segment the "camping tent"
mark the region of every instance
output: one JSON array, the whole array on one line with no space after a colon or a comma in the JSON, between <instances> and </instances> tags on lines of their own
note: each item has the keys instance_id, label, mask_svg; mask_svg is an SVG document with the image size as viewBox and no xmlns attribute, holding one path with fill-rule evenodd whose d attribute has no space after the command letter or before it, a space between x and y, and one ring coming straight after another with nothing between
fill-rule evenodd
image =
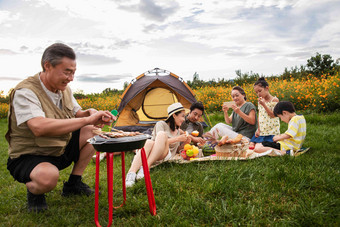
<instances>
[{"instance_id":1,"label":"camping tent","mask_svg":"<svg viewBox=\"0 0 340 227\"><path fill-rule=\"evenodd\" d=\"M144 73L133 79L124 92L121 97L121 101L118 109L119 117L114 127L127 131L142 131L153 126L158 121L167 119L167 107L173 103L180 102L185 108L189 109L192 103L196 101L194 93L182 78L166 70L155 68Z\"/></svg>"}]
</instances>

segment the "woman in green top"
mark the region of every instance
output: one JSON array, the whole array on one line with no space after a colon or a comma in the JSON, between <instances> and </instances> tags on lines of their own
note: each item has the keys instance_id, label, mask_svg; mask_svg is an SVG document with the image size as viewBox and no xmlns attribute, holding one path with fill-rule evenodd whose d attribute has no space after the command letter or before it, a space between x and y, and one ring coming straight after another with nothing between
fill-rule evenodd
<instances>
[{"instance_id":1,"label":"woman in green top","mask_svg":"<svg viewBox=\"0 0 340 227\"><path fill-rule=\"evenodd\" d=\"M237 86L232 89L231 94L232 98L236 105L232 105L233 112L229 117L228 112L229 109L227 105L223 105L222 109L224 113L225 122L228 124L232 124L232 127L223 123L219 123L214 126L209 132L214 135L217 140L217 135L222 136L227 135L230 139L235 138L238 134L242 134L244 138L250 139L254 134L257 128L257 124L256 107L250 102L246 102L246 95L244 91L241 87Z\"/></svg>"}]
</instances>

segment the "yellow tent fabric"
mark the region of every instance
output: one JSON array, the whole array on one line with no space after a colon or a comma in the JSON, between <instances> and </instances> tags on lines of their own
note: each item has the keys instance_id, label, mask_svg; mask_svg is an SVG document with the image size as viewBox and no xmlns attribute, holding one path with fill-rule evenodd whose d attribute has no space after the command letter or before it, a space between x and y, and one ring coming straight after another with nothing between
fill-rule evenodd
<instances>
[{"instance_id":1,"label":"yellow tent fabric","mask_svg":"<svg viewBox=\"0 0 340 227\"><path fill-rule=\"evenodd\" d=\"M150 89L146 94L144 98L142 108L140 108L137 112L140 121L150 121L150 117L152 117L152 119L165 119L163 118L167 116L167 107L173 103L178 102L178 100L176 96L171 90L163 88L153 88L155 89Z\"/></svg>"},{"instance_id":2,"label":"yellow tent fabric","mask_svg":"<svg viewBox=\"0 0 340 227\"><path fill-rule=\"evenodd\" d=\"M118 119L115 125L117 127L153 125L156 121L167 119L167 107L173 103L180 102L185 108L189 109L192 103L196 101L193 93L189 86L180 78L174 74L168 71L155 68L155 69L140 75L130 83L130 84L124 92L121 98L121 102L118 109L119 115ZM123 130L129 130L124 128Z\"/></svg>"}]
</instances>

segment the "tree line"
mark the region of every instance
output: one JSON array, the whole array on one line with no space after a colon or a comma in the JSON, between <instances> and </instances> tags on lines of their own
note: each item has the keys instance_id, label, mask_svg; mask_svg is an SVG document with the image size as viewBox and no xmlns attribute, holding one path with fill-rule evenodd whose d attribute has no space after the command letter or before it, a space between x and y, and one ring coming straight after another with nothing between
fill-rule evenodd
<instances>
[{"instance_id":1,"label":"tree line","mask_svg":"<svg viewBox=\"0 0 340 227\"><path fill-rule=\"evenodd\" d=\"M289 69L286 67L284 71L281 75L277 76L268 76L265 78L277 78L286 79L291 77L301 79L305 78L310 74L316 77L321 77L321 75L334 75L340 72L340 63L339 65L340 58L334 61L332 57L328 54L321 55L320 53L316 53L316 55L307 60L306 65L303 65L292 67ZM200 79L197 72L194 73L192 81L188 79L187 84L193 89L195 89L206 86L234 86L237 84L242 84L253 83L258 80L259 77L264 77L264 75L260 75L251 71L250 72L242 73L240 69L235 71L237 77L233 79L227 79L223 78L213 79L206 81ZM124 81L124 86L123 90L108 88L104 89L101 93L86 94L86 96L83 91L75 91L74 95L76 99L79 99L91 97L93 98L98 97L103 97L112 95L117 94L121 95L130 83ZM8 95L5 95L3 91L0 91L0 103L8 103L9 99Z\"/></svg>"},{"instance_id":2,"label":"tree line","mask_svg":"<svg viewBox=\"0 0 340 227\"><path fill-rule=\"evenodd\" d=\"M306 65L300 65L300 67L296 66L289 69L286 67L284 71L281 75L277 76L268 76L265 78L281 78L279 79L296 78L303 79L310 75L314 76L318 78L322 75L328 76L329 75L334 75L340 72L340 67L339 63L340 59L337 59L335 62L329 54L321 55L320 53L316 53L316 55L307 60ZM196 71L193 77L193 81L188 80L187 83L192 89L195 89L206 86L233 86L243 84L253 83L258 80L259 77L264 77L264 75L260 75L251 71L250 72L242 73L240 69L235 71L237 77L233 79L227 79L223 78L213 79L206 81L199 79L199 75Z\"/></svg>"},{"instance_id":3,"label":"tree line","mask_svg":"<svg viewBox=\"0 0 340 227\"><path fill-rule=\"evenodd\" d=\"M332 57L328 54L321 55L320 53L316 53L316 55L307 60L306 65L300 65L300 67L295 66L290 69L286 67L284 71L281 75L277 76L266 76L266 78L277 78L286 79L291 77L301 79L305 78L310 74L316 77L321 77L321 75L334 75L340 72L340 63L339 65L340 58L334 61ZM206 86L232 86L244 84L253 83L261 77L265 77L264 75L260 75L251 71L249 72L242 73L240 69L235 71L236 75L236 78L232 79L221 78L208 80L209 81L202 80L199 78L199 74L195 72L192 79L185 82L193 89L195 89ZM75 92L74 95L77 99L91 97L104 97L110 95L118 94L121 95L130 83L124 81L124 86L122 90L107 88L100 93L85 95L81 92Z\"/></svg>"}]
</instances>

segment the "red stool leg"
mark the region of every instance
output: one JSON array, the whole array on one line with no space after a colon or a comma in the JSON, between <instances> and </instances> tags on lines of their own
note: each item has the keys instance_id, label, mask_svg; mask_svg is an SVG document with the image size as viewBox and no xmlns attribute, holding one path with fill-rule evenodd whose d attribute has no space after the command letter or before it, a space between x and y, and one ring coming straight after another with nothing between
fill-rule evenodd
<instances>
[{"instance_id":1,"label":"red stool leg","mask_svg":"<svg viewBox=\"0 0 340 227\"><path fill-rule=\"evenodd\" d=\"M150 175L148 165L144 148L142 148L141 151L141 156L144 173L145 184L146 186L150 212L152 215L156 215L156 206L153 191Z\"/></svg>"},{"instance_id":2,"label":"red stool leg","mask_svg":"<svg viewBox=\"0 0 340 227\"><path fill-rule=\"evenodd\" d=\"M98 203L99 197L99 172L100 152L96 152L96 166L95 183L95 223L97 227L101 227L100 226L98 219L98 211L99 207Z\"/></svg>"},{"instance_id":3,"label":"red stool leg","mask_svg":"<svg viewBox=\"0 0 340 227\"><path fill-rule=\"evenodd\" d=\"M107 158L107 178L108 196L109 214L109 221L108 226L110 226L112 225L113 211L113 153L108 153L108 151L106 154Z\"/></svg>"}]
</instances>

